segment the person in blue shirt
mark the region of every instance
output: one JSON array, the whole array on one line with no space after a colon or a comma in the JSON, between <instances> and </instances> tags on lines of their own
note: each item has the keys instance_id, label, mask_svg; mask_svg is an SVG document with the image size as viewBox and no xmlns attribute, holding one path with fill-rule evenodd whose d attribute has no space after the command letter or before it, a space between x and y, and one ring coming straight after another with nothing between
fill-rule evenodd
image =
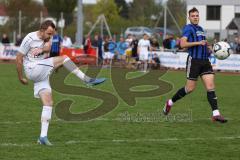
<instances>
[{"instance_id":1,"label":"person in blue shirt","mask_svg":"<svg viewBox=\"0 0 240 160\"><path fill-rule=\"evenodd\" d=\"M129 43L125 42L124 37L120 37L120 41L118 42L117 43L116 51L117 53L118 60L120 60L121 67L122 66L126 65L126 49L128 48L128 44Z\"/></svg>"},{"instance_id":2,"label":"person in blue shirt","mask_svg":"<svg viewBox=\"0 0 240 160\"><path fill-rule=\"evenodd\" d=\"M212 120L217 122L224 123L228 121L220 114L218 107L216 93L215 95L214 73L211 64L209 60L209 52L207 47L207 43L205 33L202 27L198 25L199 23L199 12L195 7L188 11L190 23L183 28L183 32L180 44L181 48L187 48L189 54L187 60L186 71L187 75L187 80L186 85L177 91L175 95L171 99L167 100L162 112L166 115L169 113L174 103L193 91L196 87L198 78L200 76L203 83L207 92L207 98L210 105L213 113Z\"/></svg>"},{"instance_id":3,"label":"person in blue shirt","mask_svg":"<svg viewBox=\"0 0 240 160\"><path fill-rule=\"evenodd\" d=\"M50 57L54 57L59 56L62 44L62 40L63 41L61 37L57 32L57 29L55 29L55 33L52 38L52 43L50 53Z\"/></svg>"}]
</instances>

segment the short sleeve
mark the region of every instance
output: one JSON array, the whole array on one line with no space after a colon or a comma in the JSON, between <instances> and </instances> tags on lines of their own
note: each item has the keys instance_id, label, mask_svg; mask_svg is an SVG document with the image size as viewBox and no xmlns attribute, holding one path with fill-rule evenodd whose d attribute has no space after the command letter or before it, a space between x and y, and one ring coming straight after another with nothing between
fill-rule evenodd
<instances>
[{"instance_id":1,"label":"short sleeve","mask_svg":"<svg viewBox=\"0 0 240 160\"><path fill-rule=\"evenodd\" d=\"M143 39L139 40L138 45L139 46L141 46L142 40Z\"/></svg>"},{"instance_id":2,"label":"short sleeve","mask_svg":"<svg viewBox=\"0 0 240 160\"><path fill-rule=\"evenodd\" d=\"M32 41L32 39L27 35L23 40L18 50L19 52L25 55L27 54L30 49L30 44Z\"/></svg>"},{"instance_id":3,"label":"short sleeve","mask_svg":"<svg viewBox=\"0 0 240 160\"><path fill-rule=\"evenodd\" d=\"M191 28L187 25L183 28L182 37L184 37L189 38L189 37L191 33Z\"/></svg>"}]
</instances>

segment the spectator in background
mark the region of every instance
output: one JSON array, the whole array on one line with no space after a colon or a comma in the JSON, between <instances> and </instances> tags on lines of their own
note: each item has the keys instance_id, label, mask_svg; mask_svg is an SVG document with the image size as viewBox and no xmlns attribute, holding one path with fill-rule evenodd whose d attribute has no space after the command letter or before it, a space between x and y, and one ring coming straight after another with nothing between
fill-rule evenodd
<instances>
[{"instance_id":1,"label":"spectator in background","mask_svg":"<svg viewBox=\"0 0 240 160\"><path fill-rule=\"evenodd\" d=\"M98 32L97 35L96 33L92 42L92 46L96 48L98 48L98 53L99 63L102 63L103 58L102 55L103 55L102 52L102 47L103 43L102 39L99 35Z\"/></svg>"},{"instance_id":2,"label":"spectator in background","mask_svg":"<svg viewBox=\"0 0 240 160\"><path fill-rule=\"evenodd\" d=\"M117 46L116 50L118 58L119 61L120 59L120 65L122 66L126 65L126 50L128 47L128 46L127 42L124 41L124 37L120 37L120 41L118 43L117 41Z\"/></svg>"},{"instance_id":3,"label":"spectator in background","mask_svg":"<svg viewBox=\"0 0 240 160\"><path fill-rule=\"evenodd\" d=\"M159 50L160 46L158 40L156 38L152 38L151 40L150 38L151 49L152 47L152 52L150 52L149 57L149 62L150 68L155 69L160 68L160 62L158 54L155 52L153 52Z\"/></svg>"},{"instance_id":4,"label":"spectator in background","mask_svg":"<svg viewBox=\"0 0 240 160\"><path fill-rule=\"evenodd\" d=\"M115 52L116 48L116 43L111 40L113 39L111 39L107 36L105 39L103 46L104 50L104 52L103 57L104 61L103 65L106 65L103 67L107 67L106 68L110 66L112 64L112 60L114 57Z\"/></svg>"},{"instance_id":5,"label":"spectator in background","mask_svg":"<svg viewBox=\"0 0 240 160\"><path fill-rule=\"evenodd\" d=\"M62 45L63 47L67 47L68 48L72 46L72 43L71 38L66 35L65 35L63 39Z\"/></svg>"},{"instance_id":6,"label":"spectator in background","mask_svg":"<svg viewBox=\"0 0 240 160\"><path fill-rule=\"evenodd\" d=\"M128 47L127 48L125 52L126 52L126 59L127 63L129 63L131 55L132 55L132 48L131 44L133 40L133 35L129 34L128 33L126 40L125 38L125 42L126 42Z\"/></svg>"},{"instance_id":7,"label":"spectator in background","mask_svg":"<svg viewBox=\"0 0 240 160\"><path fill-rule=\"evenodd\" d=\"M84 38L83 46L84 44L84 50L85 54L88 54L90 49L92 45L91 43L91 39L90 35L86 35Z\"/></svg>"},{"instance_id":8,"label":"spectator in background","mask_svg":"<svg viewBox=\"0 0 240 160\"><path fill-rule=\"evenodd\" d=\"M240 54L240 38L238 38L238 41L235 51L236 54Z\"/></svg>"},{"instance_id":9,"label":"spectator in background","mask_svg":"<svg viewBox=\"0 0 240 160\"><path fill-rule=\"evenodd\" d=\"M171 49L171 39L169 38L172 38L168 35L166 35L166 37L163 41L163 48L166 49Z\"/></svg>"},{"instance_id":10,"label":"spectator in background","mask_svg":"<svg viewBox=\"0 0 240 160\"><path fill-rule=\"evenodd\" d=\"M132 56L134 59L135 57L137 61L138 59L137 60L138 55L137 51L138 45L138 40L135 35L133 35L133 39L130 45L132 49Z\"/></svg>"},{"instance_id":11,"label":"spectator in background","mask_svg":"<svg viewBox=\"0 0 240 160\"><path fill-rule=\"evenodd\" d=\"M20 46L22 42L23 38L18 34L17 36L15 45L18 46Z\"/></svg>"},{"instance_id":12,"label":"spectator in background","mask_svg":"<svg viewBox=\"0 0 240 160\"><path fill-rule=\"evenodd\" d=\"M130 46L130 45L133 40L133 36L130 34L128 34L126 39L125 40L128 44L129 48Z\"/></svg>"},{"instance_id":13,"label":"spectator in background","mask_svg":"<svg viewBox=\"0 0 240 160\"><path fill-rule=\"evenodd\" d=\"M180 38L178 37L176 37L176 43L175 47L177 50L181 50L182 49L180 44L181 42Z\"/></svg>"},{"instance_id":14,"label":"spectator in background","mask_svg":"<svg viewBox=\"0 0 240 160\"><path fill-rule=\"evenodd\" d=\"M61 36L57 33L57 29L56 29L52 38L52 41L50 53L50 57L55 57L60 55L60 52L62 45L63 40L62 40Z\"/></svg>"},{"instance_id":15,"label":"spectator in background","mask_svg":"<svg viewBox=\"0 0 240 160\"><path fill-rule=\"evenodd\" d=\"M109 63L110 65L109 59L111 58L109 58L111 53L109 51L109 37L105 37L105 39L103 43L103 52L104 50L102 57L103 55L103 63L104 67L108 67Z\"/></svg>"},{"instance_id":16,"label":"spectator in background","mask_svg":"<svg viewBox=\"0 0 240 160\"><path fill-rule=\"evenodd\" d=\"M155 38L151 38L153 39L150 39L151 46L153 50L154 51L158 50L160 46L158 40Z\"/></svg>"},{"instance_id":17,"label":"spectator in background","mask_svg":"<svg viewBox=\"0 0 240 160\"><path fill-rule=\"evenodd\" d=\"M110 56L110 61L112 64L112 59L114 59L114 57L116 50L117 45L115 41L111 38L109 40L109 46L108 44L109 51L111 55Z\"/></svg>"},{"instance_id":18,"label":"spectator in background","mask_svg":"<svg viewBox=\"0 0 240 160\"><path fill-rule=\"evenodd\" d=\"M149 39L149 36L146 34L144 34L142 39L139 40L138 44L138 48L139 60L142 62L143 66L143 70L141 71L146 72L147 72L149 55L149 49L151 53L151 51L152 51Z\"/></svg>"},{"instance_id":19,"label":"spectator in background","mask_svg":"<svg viewBox=\"0 0 240 160\"><path fill-rule=\"evenodd\" d=\"M173 36L172 34L170 37L170 47L171 49L175 49L176 47L176 41Z\"/></svg>"},{"instance_id":20,"label":"spectator in background","mask_svg":"<svg viewBox=\"0 0 240 160\"><path fill-rule=\"evenodd\" d=\"M237 37L235 37L234 40L234 42L231 42L230 45L231 47L234 52L235 53L236 53L237 45L238 47L238 42L239 38Z\"/></svg>"},{"instance_id":21,"label":"spectator in background","mask_svg":"<svg viewBox=\"0 0 240 160\"><path fill-rule=\"evenodd\" d=\"M1 41L2 44L9 44L10 42L8 37L6 33L3 33Z\"/></svg>"}]
</instances>

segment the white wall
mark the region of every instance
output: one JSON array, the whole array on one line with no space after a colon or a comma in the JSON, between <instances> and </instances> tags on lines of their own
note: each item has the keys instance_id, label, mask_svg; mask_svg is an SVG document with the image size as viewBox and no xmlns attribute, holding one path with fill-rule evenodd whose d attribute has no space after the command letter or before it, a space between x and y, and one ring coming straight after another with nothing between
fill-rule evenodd
<instances>
[{"instance_id":1,"label":"white wall","mask_svg":"<svg viewBox=\"0 0 240 160\"><path fill-rule=\"evenodd\" d=\"M231 21L234 17L235 15L235 6L225 5L223 6L222 7L222 28L223 26L224 30Z\"/></svg>"},{"instance_id":2,"label":"white wall","mask_svg":"<svg viewBox=\"0 0 240 160\"><path fill-rule=\"evenodd\" d=\"M207 31L207 36L213 36L213 32L219 32L221 28L222 30L222 38L226 38L226 27L231 21L234 17L235 7L234 5L225 5L221 7L222 17L222 21L218 20L207 20L207 9L206 5L188 5L187 8L187 14L188 16L188 12L191 8L196 7L199 11L200 18L199 25L203 27L203 29ZM188 17L187 19L187 23L189 23Z\"/></svg>"}]
</instances>

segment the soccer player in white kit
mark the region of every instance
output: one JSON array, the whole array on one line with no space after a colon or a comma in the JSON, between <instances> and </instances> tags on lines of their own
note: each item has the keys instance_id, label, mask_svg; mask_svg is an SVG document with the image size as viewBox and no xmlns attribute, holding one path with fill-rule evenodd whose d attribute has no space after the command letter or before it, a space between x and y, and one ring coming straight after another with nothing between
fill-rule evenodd
<instances>
[{"instance_id":1,"label":"soccer player in white kit","mask_svg":"<svg viewBox=\"0 0 240 160\"><path fill-rule=\"evenodd\" d=\"M55 26L53 22L49 20L42 22L39 30L34 32L29 33L23 40L17 54L16 61L18 76L19 79L22 84L27 84L28 80L24 78L22 68L24 68L25 73L26 77L34 82L34 98L40 98L42 102L43 106L41 117L41 130L40 137L38 140L39 143L45 145L53 145L49 141L47 137L48 128L52 113L52 108L53 104L52 93L51 87L49 81L49 77L53 70L57 68L62 65L69 71L74 74L86 83L90 85L96 85L101 83L105 81L105 78L101 78L97 79L88 77L72 62L68 56L60 56L48 58L51 47L51 38L53 35L55 30Z\"/></svg>"},{"instance_id":2,"label":"soccer player in white kit","mask_svg":"<svg viewBox=\"0 0 240 160\"><path fill-rule=\"evenodd\" d=\"M151 52L151 47L148 35L146 34L144 34L143 37L143 39L140 39L138 43L138 49L139 59L143 64L143 72L147 72L148 63L149 53L149 49Z\"/></svg>"}]
</instances>

